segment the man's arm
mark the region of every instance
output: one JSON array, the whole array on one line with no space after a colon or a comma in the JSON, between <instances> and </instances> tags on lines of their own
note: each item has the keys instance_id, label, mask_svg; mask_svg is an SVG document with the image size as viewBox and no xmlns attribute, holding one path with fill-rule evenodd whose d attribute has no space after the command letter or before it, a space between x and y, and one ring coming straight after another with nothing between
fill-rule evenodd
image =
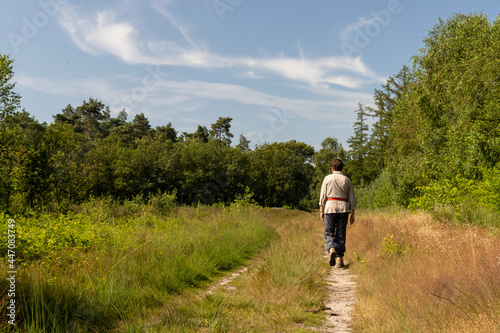
<instances>
[{"instance_id":1,"label":"man's arm","mask_svg":"<svg viewBox=\"0 0 500 333\"><path fill-rule=\"evenodd\" d=\"M326 196L326 184L325 179L324 179L321 186L319 203L320 209L320 216L321 220L324 220L324 211L327 199Z\"/></svg>"},{"instance_id":2,"label":"man's arm","mask_svg":"<svg viewBox=\"0 0 500 333\"><path fill-rule=\"evenodd\" d=\"M353 224L355 221L355 209L351 209L350 222L350 224Z\"/></svg>"}]
</instances>

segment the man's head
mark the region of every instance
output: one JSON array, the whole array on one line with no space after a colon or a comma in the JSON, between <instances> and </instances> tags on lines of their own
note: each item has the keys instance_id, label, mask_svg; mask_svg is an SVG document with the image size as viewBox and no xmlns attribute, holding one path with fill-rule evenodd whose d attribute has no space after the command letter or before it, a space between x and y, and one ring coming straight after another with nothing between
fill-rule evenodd
<instances>
[{"instance_id":1,"label":"man's head","mask_svg":"<svg viewBox=\"0 0 500 333\"><path fill-rule=\"evenodd\" d=\"M331 161L331 167L333 171L342 171L343 169L343 162L338 158L336 158Z\"/></svg>"}]
</instances>

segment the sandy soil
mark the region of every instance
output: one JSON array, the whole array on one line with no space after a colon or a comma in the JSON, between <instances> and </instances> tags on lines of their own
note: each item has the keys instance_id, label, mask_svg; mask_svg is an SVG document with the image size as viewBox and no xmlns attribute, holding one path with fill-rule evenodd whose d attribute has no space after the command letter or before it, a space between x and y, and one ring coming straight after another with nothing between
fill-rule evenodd
<instances>
[{"instance_id":1,"label":"sandy soil","mask_svg":"<svg viewBox=\"0 0 500 333\"><path fill-rule=\"evenodd\" d=\"M327 317L326 322L322 330L324 332L333 332L337 333L352 332L349 326L352 320L351 314L354 308L356 302L354 290L355 288L355 283L353 279L353 275L349 272L348 265L343 268L332 267L328 276L327 279L329 299L325 303Z\"/></svg>"},{"instance_id":2,"label":"sandy soil","mask_svg":"<svg viewBox=\"0 0 500 333\"><path fill-rule=\"evenodd\" d=\"M248 269L247 265L236 272L232 273L230 277L225 277L221 279L211 287L202 294L207 295L213 294L216 289L220 288L224 288L227 290L236 290L236 288L229 285L234 279L240 276L240 275L248 270Z\"/></svg>"},{"instance_id":3,"label":"sandy soil","mask_svg":"<svg viewBox=\"0 0 500 333\"><path fill-rule=\"evenodd\" d=\"M349 326L352 320L351 314L354 308L356 302L355 293L355 284L354 279L348 268L348 264L343 268L332 267L327 277L327 288L329 297L325 302L326 321L323 326L319 331L324 332L332 332L339 333L352 332ZM235 288L229 285L234 279L249 270L246 266L233 273L228 277L224 277L203 293L204 295L211 294L217 289L222 288L229 290L234 290ZM311 327L308 329L317 330Z\"/></svg>"}]
</instances>

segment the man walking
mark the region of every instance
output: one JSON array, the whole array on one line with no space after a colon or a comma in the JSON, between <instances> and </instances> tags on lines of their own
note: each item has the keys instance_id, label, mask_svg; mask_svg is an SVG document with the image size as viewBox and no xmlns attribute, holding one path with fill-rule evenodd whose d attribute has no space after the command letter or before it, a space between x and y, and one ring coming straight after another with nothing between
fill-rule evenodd
<instances>
[{"instance_id":1,"label":"man walking","mask_svg":"<svg viewBox=\"0 0 500 333\"><path fill-rule=\"evenodd\" d=\"M351 180L342 173L343 167L343 163L340 159L336 158L331 161L332 174L326 176L323 181L321 189L319 202L320 208L320 216L324 223L325 228L324 235L326 242L326 248L329 254L329 262L331 266L344 267L343 257L345 252L346 232L347 223L350 215L350 224L355 223L355 195L353 186Z\"/></svg>"}]
</instances>

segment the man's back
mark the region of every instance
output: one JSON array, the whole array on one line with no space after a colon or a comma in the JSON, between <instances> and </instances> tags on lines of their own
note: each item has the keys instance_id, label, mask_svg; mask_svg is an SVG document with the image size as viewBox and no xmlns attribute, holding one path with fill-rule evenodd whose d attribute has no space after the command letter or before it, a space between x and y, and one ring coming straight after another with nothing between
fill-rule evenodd
<instances>
[{"instance_id":1,"label":"man's back","mask_svg":"<svg viewBox=\"0 0 500 333\"><path fill-rule=\"evenodd\" d=\"M340 171L334 171L333 173L325 177L323 181L320 196L320 206L325 206L325 213L342 213L349 212L353 209L355 209L355 200L354 189L351 180Z\"/></svg>"}]
</instances>

